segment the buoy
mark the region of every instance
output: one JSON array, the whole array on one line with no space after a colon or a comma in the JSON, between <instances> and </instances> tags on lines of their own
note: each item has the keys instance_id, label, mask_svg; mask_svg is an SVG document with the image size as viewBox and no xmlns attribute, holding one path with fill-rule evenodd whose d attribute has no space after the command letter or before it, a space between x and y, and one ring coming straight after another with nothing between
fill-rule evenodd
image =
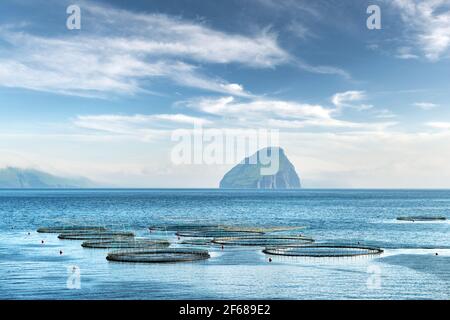
<instances>
[{"instance_id":1,"label":"buoy","mask_svg":"<svg viewBox=\"0 0 450 320\"><path fill-rule=\"evenodd\" d=\"M438 253L435 253L436 256L438 256Z\"/></svg>"}]
</instances>

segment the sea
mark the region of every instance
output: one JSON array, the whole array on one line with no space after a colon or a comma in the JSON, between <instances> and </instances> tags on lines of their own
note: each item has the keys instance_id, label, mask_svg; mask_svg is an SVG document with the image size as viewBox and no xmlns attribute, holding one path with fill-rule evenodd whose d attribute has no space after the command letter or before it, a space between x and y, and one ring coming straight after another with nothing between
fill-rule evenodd
<instances>
[{"instance_id":1,"label":"sea","mask_svg":"<svg viewBox=\"0 0 450 320\"><path fill-rule=\"evenodd\" d=\"M135 300L218 299L444 299L450 298L450 221L414 222L397 221L398 216L436 215L450 218L450 190L286 190L152 189L95 189L91 190L0 190L0 299L131 299ZM148 227L165 224L216 224L246 227L300 227L295 230L283 231L284 234L302 234L313 238L317 243L378 246L383 250L383 254L353 257L301 257L269 256L263 252L263 247L222 246L217 245L193 246L210 251L210 258L202 261L174 263L124 263L105 260L109 249L86 249L81 246L82 241L58 239L57 234L36 233L38 227L61 225L95 225L117 230L134 231L138 237L168 239L174 248L186 246L172 231L149 231Z\"/></svg>"}]
</instances>

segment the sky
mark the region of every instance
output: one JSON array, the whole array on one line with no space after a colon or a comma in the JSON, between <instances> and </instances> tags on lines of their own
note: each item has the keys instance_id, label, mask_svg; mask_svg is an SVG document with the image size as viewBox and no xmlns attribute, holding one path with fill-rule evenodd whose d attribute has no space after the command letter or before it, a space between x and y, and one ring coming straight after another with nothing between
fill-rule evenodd
<instances>
[{"instance_id":1,"label":"sky","mask_svg":"<svg viewBox=\"0 0 450 320\"><path fill-rule=\"evenodd\" d=\"M241 130L266 130L279 133L278 142L296 168L305 188L450 188L450 0L314 0L223 0L81 1L49 0L45 1L3 0L0 4L0 167L33 168L64 176L84 176L107 187L198 188L217 187L222 176L233 166L232 162L177 163L173 160L174 133L195 128L240 134ZM81 13L81 29L67 29L67 8L77 4ZM369 5L378 5L381 13L381 29L369 29L366 24Z\"/></svg>"}]
</instances>

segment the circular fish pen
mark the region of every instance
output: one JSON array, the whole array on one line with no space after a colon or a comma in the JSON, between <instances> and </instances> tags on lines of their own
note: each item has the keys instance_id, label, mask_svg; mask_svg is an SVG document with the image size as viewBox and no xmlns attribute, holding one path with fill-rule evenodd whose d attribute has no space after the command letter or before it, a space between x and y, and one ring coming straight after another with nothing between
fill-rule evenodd
<instances>
[{"instance_id":1,"label":"circular fish pen","mask_svg":"<svg viewBox=\"0 0 450 320\"><path fill-rule=\"evenodd\" d=\"M295 257L315 257L319 258L326 257L351 257L360 256L377 255L383 253L382 249L376 247L362 246L341 245L323 244L312 244L308 245L293 247L268 247L263 250L265 254L282 256Z\"/></svg>"},{"instance_id":2,"label":"circular fish pen","mask_svg":"<svg viewBox=\"0 0 450 320\"><path fill-rule=\"evenodd\" d=\"M205 260L210 258L208 251L199 249L181 248L169 248L165 249L148 249L112 252L106 257L107 261L141 263L167 263L190 262Z\"/></svg>"},{"instance_id":3,"label":"circular fish pen","mask_svg":"<svg viewBox=\"0 0 450 320\"><path fill-rule=\"evenodd\" d=\"M42 227L37 229L38 234L39 233L73 233L78 232L76 233L85 232L103 232L107 230L106 228L99 226L53 226L51 227Z\"/></svg>"},{"instance_id":4,"label":"circular fish pen","mask_svg":"<svg viewBox=\"0 0 450 320\"><path fill-rule=\"evenodd\" d=\"M116 231L118 232L80 232L66 233L62 233L58 235L58 238L64 240L112 240L118 238L132 238L135 236L134 233L130 232L120 232Z\"/></svg>"},{"instance_id":5,"label":"circular fish pen","mask_svg":"<svg viewBox=\"0 0 450 320\"><path fill-rule=\"evenodd\" d=\"M248 231L238 231L216 230L212 230L210 231L189 231L177 232L176 235L180 237L204 238L218 238L231 237L252 236L256 236L264 234L262 232Z\"/></svg>"},{"instance_id":6,"label":"circular fish pen","mask_svg":"<svg viewBox=\"0 0 450 320\"><path fill-rule=\"evenodd\" d=\"M401 221L416 222L414 221L421 222L442 221L445 221L447 218L443 216L400 216L402 217L397 217L397 220Z\"/></svg>"},{"instance_id":7,"label":"circular fish pen","mask_svg":"<svg viewBox=\"0 0 450 320\"><path fill-rule=\"evenodd\" d=\"M166 240L140 239L131 239L123 238L121 239L116 238L108 240L91 240L83 242L81 246L85 248L102 249L124 249L147 248L160 248L169 247L170 243Z\"/></svg>"},{"instance_id":8,"label":"circular fish pen","mask_svg":"<svg viewBox=\"0 0 450 320\"><path fill-rule=\"evenodd\" d=\"M183 231L189 232L206 231L213 230L217 230L221 228L219 225L207 224L166 224L168 225L154 226L150 226L149 229L151 231L164 231L185 232Z\"/></svg>"},{"instance_id":9,"label":"circular fish pen","mask_svg":"<svg viewBox=\"0 0 450 320\"><path fill-rule=\"evenodd\" d=\"M198 246L205 245L211 245L212 243L212 239L210 238L194 238L190 239L187 239L180 242L181 244L194 245L200 245Z\"/></svg>"},{"instance_id":10,"label":"circular fish pen","mask_svg":"<svg viewBox=\"0 0 450 320\"><path fill-rule=\"evenodd\" d=\"M303 226L222 226L223 230L228 231L254 232L262 234L265 233L271 233L282 232L298 230L306 228Z\"/></svg>"},{"instance_id":11,"label":"circular fish pen","mask_svg":"<svg viewBox=\"0 0 450 320\"><path fill-rule=\"evenodd\" d=\"M286 247L297 246L308 244L315 241L311 238L300 236L286 236L264 235L259 235L257 236L229 237L225 238L216 238L212 240L213 243L221 245L244 246L282 246Z\"/></svg>"}]
</instances>

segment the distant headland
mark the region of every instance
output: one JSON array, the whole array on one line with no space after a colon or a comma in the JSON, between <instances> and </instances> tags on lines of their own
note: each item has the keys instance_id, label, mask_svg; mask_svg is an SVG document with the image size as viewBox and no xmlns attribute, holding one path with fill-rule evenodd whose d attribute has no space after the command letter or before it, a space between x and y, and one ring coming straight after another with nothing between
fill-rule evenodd
<instances>
[{"instance_id":1,"label":"distant headland","mask_svg":"<svg viewBox=\"0 0 450 320\"><path fill-rule=\"evenodd\" d=\"M37 170L33 169L25 169L10 167L0 169L0 188L6 189L7 188L15 189L38 188L46 189L55 188L86 188L95 187L95 184L91 181L85 178L69 178L61 177Z\"/></svg>"}]
</instances>

